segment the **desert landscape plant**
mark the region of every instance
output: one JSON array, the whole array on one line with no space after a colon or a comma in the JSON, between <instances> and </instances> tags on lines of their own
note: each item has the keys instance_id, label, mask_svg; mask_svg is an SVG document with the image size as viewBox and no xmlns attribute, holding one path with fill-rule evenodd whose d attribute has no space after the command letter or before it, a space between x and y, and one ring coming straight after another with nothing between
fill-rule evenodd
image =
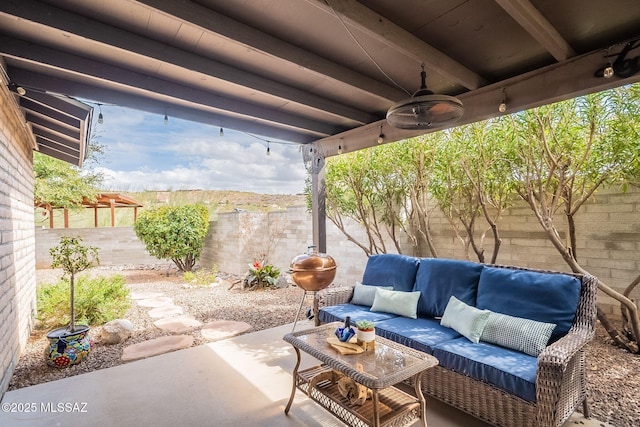
<instances>
[{"instance_id":1,"label":"desert landscape plant","mask_svg":"<svg viewBox=\"0 0 640 427\"><path fill-rule=\"evenodd\" d=\"M177 206L163 206L158 208L142 211L134 225L134 230L137 236L144 244L149 254L159 259L171 259L181 272L191 271L201 254L209 227L209 212L205 206L196 204Z\"/></svg>"},{"instance_id":2,"label":"desert landscape plant","mask_svg":"<svg viewBox=\"0 0 640 427\"><path fill-rule=\"evenodd\" d=\"M100 325L125 315L130 305L129 296L129 289L126 285L124 277L119 275L93 277L83 276L78 277L75 286L75 317L77 322L90 325ZM63 326L71 322L68 309L69 281L62 280L54 284L39 285L37 289L37 298L39 327L50 328Z\"/></svg>"}]
</instances>

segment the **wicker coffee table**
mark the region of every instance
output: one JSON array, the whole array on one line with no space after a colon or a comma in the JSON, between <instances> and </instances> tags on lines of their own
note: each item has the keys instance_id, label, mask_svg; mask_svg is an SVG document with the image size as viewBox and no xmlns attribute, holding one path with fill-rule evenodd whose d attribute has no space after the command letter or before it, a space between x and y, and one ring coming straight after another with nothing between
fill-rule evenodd
<instances>
[{"instance_id":1,"label":"wicker coffee table","mask_svg":"<svg viewBox=\"0 0 640 427\"><path fill-rule=\"evenodd\" d=\"M297 356L297 361L293 373L293 383L291 395L284 414L289 412L297 389L302 391L348 425L355 426L403 426L420 419L423 426L426 427L426 403L421 388L422 372L438 364L437 359L430 355L380 337L376 337L375 349L357 354L342 355L329 345L326 339L333 335L334 330L343 324L338 322L325 325L311 329L287 334L283 339L293 345ZM337 383L330 380L318 381L309 393L309 384L315 376L330 371L338 371L364 386L372 390L372 397L362 405L351 405L349 401L340 394ZM319 360L323 364L298 372L301 360L300 349ZM412 377L416 396L413 396L393 386Z\"/></svg>"}]
</instances>

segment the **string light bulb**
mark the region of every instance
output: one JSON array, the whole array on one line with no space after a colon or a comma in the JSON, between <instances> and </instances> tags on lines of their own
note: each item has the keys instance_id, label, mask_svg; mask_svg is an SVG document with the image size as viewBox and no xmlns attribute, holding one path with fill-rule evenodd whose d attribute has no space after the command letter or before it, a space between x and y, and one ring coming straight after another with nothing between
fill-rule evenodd
<instances>
[{"instance_id":1,"label":"string light bulb","mask_svg":"<svg viewBox=\"0 0 640 427\"><path fill-rule=\"evenodd\" d=\"M340 155L343 153L343 147L344 141L343 143L343 138L340 138L340 141L337 150L337 154Z\"/></svg>"},{"instance_id":2,"label":"string light bulb","mask_svg":"<svg viewBox=\"0 0 640 427\"><path fill-rule=\"evenodd\" d=\"M101 110L101 104L97 104L99 108L98 122L99 124L103 124L104 120L103 114Z\"/></svg>"},{"instance_id":3,"label":"string light bulb","mask_svg":"<svg viewBox=\"0 0 640 427\"><path fill-rule=\"evenodd\" d=\"M168 125L169 121L167 114L165 114L164 117L164 124L167 125Z\"/></svg>"},{"instance_id":4,"label":"string light bulb","mask_svg":"<svg viewBox=\"0 0 640 427\"><path fill-rule=\"evenodd\" d=\"M506 111L507 107L506 102L506 89L504 88L502 88L502 100L498 107L498 111L501 113L507 112Z\"/></svg>"},{"instance_id":5,"label":"string light bulb","mask_svg":"<svg viewBox=\"0 0 640 427\"><path fill-rule=\"evenodd\" d=\"M224 131L222 127L220 127L219 134L220 137L223 137L224 135Z\"/></svg>"},{"instance_id":6,"label":"string light bulb","mask_svg":"<svg viewBox=\"0 0 640 427\"><path fill-rule=\"evenodd\" d=\"M270 146L268 142L267 144L266 155L269 156L270 156Z\"/></svg>"},{"instance_id":7,"label":"string light bulb","mask_svg":"<svg viewBox=\"0 0 640 427\"><path fill-rule=\"evenodd\" d=\"M605 59L607 59L607 65L603 68L602 72L602 76L607 79L609 79L613 77L615 73L614 69L611 62L608 58L609 58L609 47L606 51Z\"/></svg>"},{"instance_id":8,"label":"string light bulb","mask_svg":"<svg viewBox=\"0 0 640 427\"><path fill-rule=\"evenodd\" d=\"M385 136L382 131L382 125L380 125L380 131L379 135L377 139L377 143L380 144L382 144L384 141Z\"/></svg>"}]
</instances>

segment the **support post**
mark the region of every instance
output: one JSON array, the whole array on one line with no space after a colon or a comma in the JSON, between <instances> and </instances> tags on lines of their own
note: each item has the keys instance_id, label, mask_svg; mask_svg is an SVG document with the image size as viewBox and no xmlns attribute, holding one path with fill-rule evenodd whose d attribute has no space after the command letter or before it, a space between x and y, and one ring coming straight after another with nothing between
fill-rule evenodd
<instances>
[{"instance_id":1,"label":"support post","mask_svg":"<svg viewBox=\"0 0 640 427\"><path fill-rule=\"evenodd\" d=\"M326 190L325 171L324 167L325 163L325 158L319 147L311 143L308 147L303 147L303 159L308 170L311 175L312 213L313 243L319 252L326 253Z\"/></svg>"}]
</instances>

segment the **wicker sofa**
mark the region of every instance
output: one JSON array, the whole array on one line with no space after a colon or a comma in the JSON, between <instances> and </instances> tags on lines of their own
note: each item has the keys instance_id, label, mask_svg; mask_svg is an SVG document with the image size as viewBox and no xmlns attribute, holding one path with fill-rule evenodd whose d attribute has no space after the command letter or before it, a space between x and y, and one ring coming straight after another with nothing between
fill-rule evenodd
<instances>
[{"instance_id":1,"label":"wicker sofa","mask_svg":"<svg viewBox=\"0 0 640 427\"><path fill-rule=\"evenodd\" d=\"M596 314L596 279L592 276L561 273L443 259L417 258L393 254L370 256L364 271L362 282L348 287L330 287L317 293L314 299L315 320L317 324L343 320L349 315L353 321L364 319L376 321L376 334L433 355L439 359L440 365L425 372L422 384L425 393L496 426L511 427L542 427L561 426L581 403L588 417L583 346L593 338Z\"/></svg>"}]
</instances>

